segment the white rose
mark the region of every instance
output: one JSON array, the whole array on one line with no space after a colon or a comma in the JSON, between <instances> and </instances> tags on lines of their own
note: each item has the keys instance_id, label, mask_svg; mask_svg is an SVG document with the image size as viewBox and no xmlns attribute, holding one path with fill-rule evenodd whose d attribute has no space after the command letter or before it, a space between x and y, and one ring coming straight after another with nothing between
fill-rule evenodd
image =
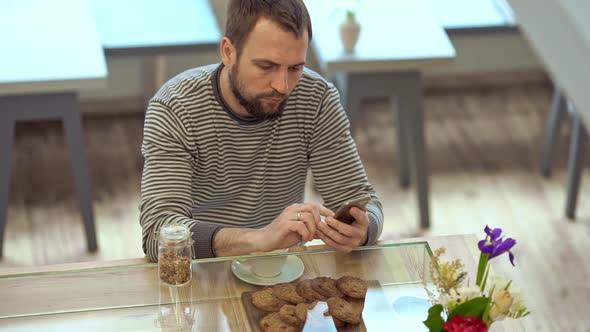
<instances>
[{"instance_id":1,"label":"white rose","mask_svg":"<svg viewBox=\"0 0 590 332\"><path fill-rule=\"evenodd\" d=\"M513 304L514 300L513 295L507 290L495 292L492 298L493 302L489 312L490 319L495 320L500 320L504 318L509 312Z\"/></svg>"}]
</instances>

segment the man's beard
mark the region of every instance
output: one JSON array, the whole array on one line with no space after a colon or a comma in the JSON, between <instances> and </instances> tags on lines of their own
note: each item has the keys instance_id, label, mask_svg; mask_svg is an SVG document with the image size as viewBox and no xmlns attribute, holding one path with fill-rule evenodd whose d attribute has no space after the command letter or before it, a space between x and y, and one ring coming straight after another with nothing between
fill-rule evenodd
<instances>
[{"instance_id":1,"label":"man's beard","mask_svg":"<svg viewBox=\"0 0 590 332\"><path fill-rule=\"evenodd\" d=\"M229 74L229 79L231 90L238 101L252 117L258 120L271 120L280 117L284 110L287 100L286 95L276 92L265 94L259 94L249 99L242 94L245 89L244 85L239 82L237 78L238 74L238 66L236 63L232 68ZM264 98L282 98L283 100L279 103L275 109L266 111L263 104L260 100Z\"/></svg>"}]
</instances>

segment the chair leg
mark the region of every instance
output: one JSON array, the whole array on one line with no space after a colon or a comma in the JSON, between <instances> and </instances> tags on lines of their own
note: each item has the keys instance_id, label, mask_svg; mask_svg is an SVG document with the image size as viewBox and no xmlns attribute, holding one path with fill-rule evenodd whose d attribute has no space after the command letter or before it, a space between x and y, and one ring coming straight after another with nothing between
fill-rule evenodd
<instances>
[{"instance_id":1,"label":"chair leg","mask_svg":"<svg viewBox=\"0 0 590 332\"><path fill-rule=\"evenodd\" d=\"M7 221L7 212L9 203L11 164L12 160L14 137L14 130L15 122L13 118L6 114L7 112L0 111L0 174L0 258L3 254L3 248L4 232Z\"/></svg>"},{"instance_id":2,"label":"chair leg","mask_svg":"<svg viewBox=\"0 0 590 332\"><path fill-rule=\"evenodd\" d=\"M541 172L543 176L550 177L551 175L552 162L554 157L556 145L557 146L560 129L566 114L567 114L566 105L566 101L559 88L555 88L553 96L550 116L547 124L545 141L543 147L541 165Z\"/></svg>"},{"instance_id":3,"label":"chair leg","mask_svg":"<svg viewBox=\"0 0 590 332\"><path fill-rule=\"evenodd\" d=\"M407 188L410 184L410 170L408 154L408 135L409 135L407 126L409 125L407 120L404 116L405 112L401 111L398 102L399 98L396 96L391 97L391 103L394 108L394 112L396 123L396 127L398 151L399 182L402 187Z\"/></svg>"},{"instance_id":4,"label":"chair leg","mask_svg":"<svg viewBox=\"0 0 590 332\"><path fill-rule=\"evenodd\" d=\"M584 157L586 145L587 135L586 131L582 122L577 115L573 115L574 120L573 129L570 146L568 166L568 178L566 210L566 217L572 220L575 218L575 214L582 173L584 164Z\"/></svg>"},{"instance_id":5,"label":"chair leg","mask_svg":"<svg viewBox=\"0 0 590 332\"><path fill-rule=\"evenodd\" d=\"M72 94L72 97L66 105L64 102L64 115L63 119L65 132L71 156L76 189L78 193L84 227L86 235L88 251L93 252L97 251L97 244L94 219L92 204L92 197L84 144L83 136L81 126L80 114L76 95Z\"/></svg>"}]
</instances>

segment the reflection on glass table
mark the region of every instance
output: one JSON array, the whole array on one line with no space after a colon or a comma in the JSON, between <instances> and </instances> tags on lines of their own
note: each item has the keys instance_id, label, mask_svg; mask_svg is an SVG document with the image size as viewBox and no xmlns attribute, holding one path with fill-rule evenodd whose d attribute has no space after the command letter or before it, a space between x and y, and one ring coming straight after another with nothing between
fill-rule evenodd
<instances>
[{"instance_id":1,"label":"reflection on glass table","mask_svg":"<svg viewBox=\"0 0 590 332\"><path fill-rule=\"evenodd\" d=\"M298 261L303 263L303 273L297 280L325 277L338 278L347 274L370 281L363 312L363 321L367 330L378 331L385 326L393 326L402 331L425 331L421 322L425 319L429 305L423 286L424 269L428 266L432 253L426 241L401 244L385 244L358 248L350 254L337 253L325 247L293 248L288 252L196 260L192 261L192 282L180 287L161 284L158 275L158 265L142 260L96 264L88 263L81 268L71 265L40 272L0 275L0 286L4 298L0 305L0 327L3 331L18 330L24 331L69 330L128 330L157 331L180 330L207 331L258 331L258 326L253 323L242 295L266 287L251 284L236 276L232 266L236 261L251 258L287 256L286 262ZM293 268L286 264L284 269Z\"/></svg>"}]
</instances>

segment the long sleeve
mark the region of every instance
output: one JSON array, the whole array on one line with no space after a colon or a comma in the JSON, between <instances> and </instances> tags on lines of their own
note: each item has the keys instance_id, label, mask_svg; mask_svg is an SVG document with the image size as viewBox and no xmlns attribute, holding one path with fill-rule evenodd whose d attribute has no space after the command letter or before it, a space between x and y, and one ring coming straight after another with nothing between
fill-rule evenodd
<instances>
[{"instance_id":1,"label":"long sleeve","mask_svg":"<svg viewBox=\"0 0 590 332\"><path fill-rule=\"evenodd\" d=\"M142 231L143 250L150 260L156 261L158 254L157 244L158 240L157 233L162 226L171 223L180 223L185 224L193 231L194 253L197 258L213 257L212 239L220 226L207 223L200 223L192 218L193 201L191 187L194 172L191 164L194 158L191 152L194 148L190 133L191 129L188 115L183 111L181 105L165 105L156 101L152 101L146 114L142 152L144 159L144 166L141 187L140 220Z\"/></svg>"},{"instance_id":2,"label":"long sleeve","mask_svg":"<svg viewBox=\"0 0 590 332\"><path fill-rule=\"evenodd\" d=\"M341 105L338 92L334 86L330 84L323 97L317 112L315 126L310 142L309 158L312 172L318 189L324 201L324 205L334 211L343 203L348 200L368 196L372 199L368 207L369 226L367 244L372 244L376 242L382 231L384 218L380 201L368 179L349 129L349 122Z\"/></svg>"}]
</instances>

